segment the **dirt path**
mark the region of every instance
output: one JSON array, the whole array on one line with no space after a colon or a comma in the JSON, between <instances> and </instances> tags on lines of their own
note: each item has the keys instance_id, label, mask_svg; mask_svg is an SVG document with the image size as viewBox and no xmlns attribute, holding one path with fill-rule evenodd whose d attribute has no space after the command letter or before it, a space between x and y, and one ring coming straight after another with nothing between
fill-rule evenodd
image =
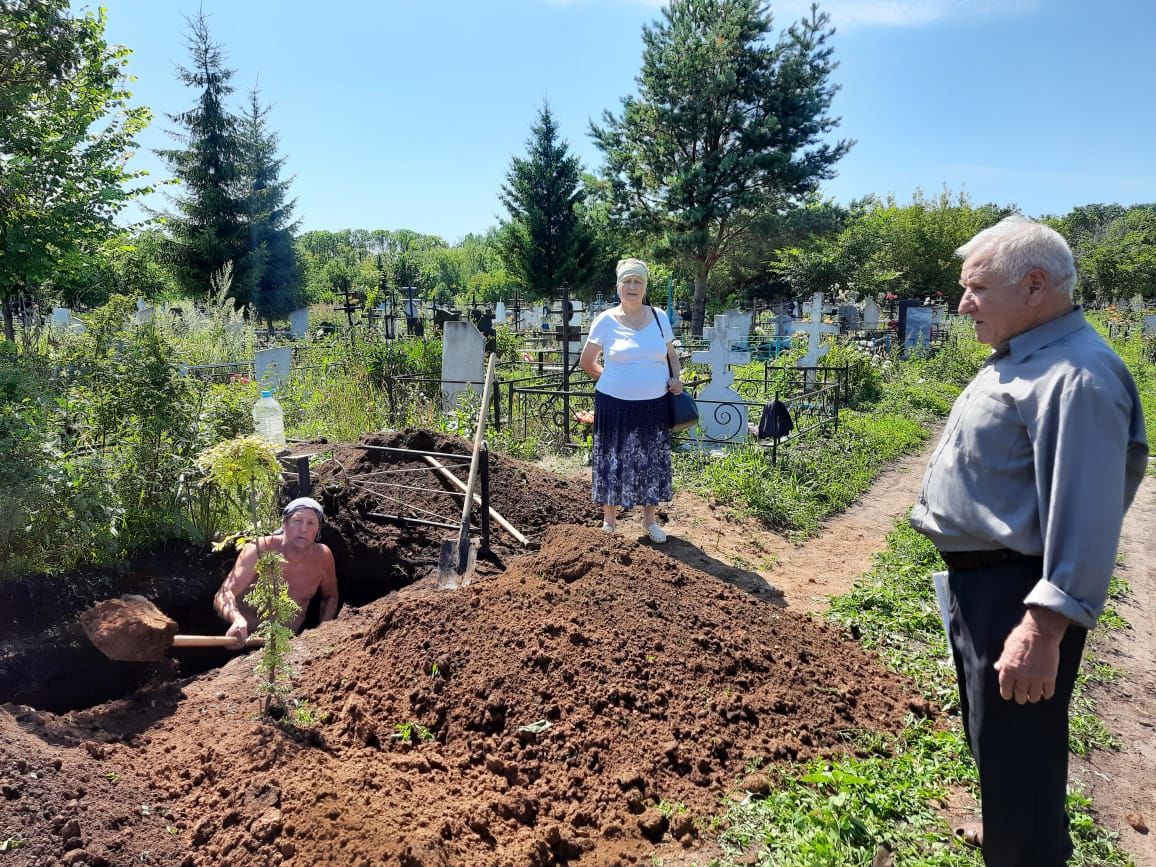
<instances>
[{"instance_id":1,"label":"dirt path","mask_svg":"<svg viewBox=\"0 0 1156 867\"><path fill-rule=\"evenodd\" d=\"M778 534L759 527L753 522L736 518L726 509L707 503L697 496L678 492L669 510L670 553L701 569L752 590L780 594L785 606L811 612L823 611L827 597L847 592L855 580L871 567L873 554L886 548L886 537L897 520L909 511L915 500L926 464L939 436L937 430L920 452L902 459L884 472L854 506L832 519L818 537L798 546Z\"/></svg>"},{"instance_id":2,"label":"dirt path","mask_svg":"<svg viewBox=\"0 0 1156 867\"><path fill-rule=\"evenodd\" d=\"M1147 476L1126 519L1120 549L1122 564L1116 574L1130 584L1130 593L1117 608L1131 628L1113 633L1096 648L1099 656L1122 672L1118 681L1095 691L1100 716L1121 745L1119 751L1099 751L1086 760L1074 760L1071 774L1092 798L1100 823L1120 834L1120 844L1139 867L1156 867L1156 832L1138 830L1156 823L1156 761L1156 534L1156 476Z\"/></svg>"}]
</instances>

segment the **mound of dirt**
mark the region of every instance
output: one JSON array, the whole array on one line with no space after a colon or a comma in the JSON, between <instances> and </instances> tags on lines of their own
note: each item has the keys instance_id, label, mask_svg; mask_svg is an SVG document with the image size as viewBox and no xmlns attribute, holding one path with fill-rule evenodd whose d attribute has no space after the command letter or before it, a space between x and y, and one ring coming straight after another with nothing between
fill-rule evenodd
<instances>
[{"instance_id":1,"label":"mound of dirt","mask_svg":"<svg viewBox=\"0 0 1156 867\"><path fill-rule=\"evenodd\" d=\"M19 814L25 845L4 863L45 864L69 850L70 863L130 863L103 855L126 832L113 818L149 807L149 832L171 828L183 848L182 865L522 865L644 863L656 845L698 846L700 823L752 759L801 759L842 750L850 730L897 731L908 712L930 712L908 684L834 629L759 600L636 541L607 536L590 527L565 526L547 533L538 552L513 560L508 570L447 593L422 582L308 632L296 641L297 689L319 721L308 731L258 717L251 655L185 685L183 693L156 691L48 723L60 744L51 793L36 790L42 809ZM89 800L75 774L93 778L88 761L100 761L97 775L125 783L100 789L102 823L86 821ZM0 828L14 825L13 804L25 803L33 784L10 774L0 808ZM57 820L80 823L72 842L62 842ZM33 733L32 722L6 721Z\"/></svg>"},{"instance_id":2,"label":"mound of dirt","mask_svg":"<svg viewBox=\"0 0 1156 867\"><path fill-rule=\"evenodd\" d=\"M410 429L367 435L356 443L337 445L331 456L315 467L315 487L328 515L322 539L333 549L343 598L358 605L422 578L436 564L441 541L454 535L451 530L427 525L390 523L372 514L398 514L426 520L460 521L462 500L459 492L419 456L382 451L382 447L465 456L465 460L446 467L463 482L467 482L472 441L425 430ZM591 503L590 481L563 478L511 457L490 453L490 505L533 542L550 526L569 523L583 524L600 521L601 511ZM502 559L524 552L524 547L493 522L491 533L491 550ZM477 569L481 575L502 572L502 564L482 559Z\"/></svg>"}]
</instances>

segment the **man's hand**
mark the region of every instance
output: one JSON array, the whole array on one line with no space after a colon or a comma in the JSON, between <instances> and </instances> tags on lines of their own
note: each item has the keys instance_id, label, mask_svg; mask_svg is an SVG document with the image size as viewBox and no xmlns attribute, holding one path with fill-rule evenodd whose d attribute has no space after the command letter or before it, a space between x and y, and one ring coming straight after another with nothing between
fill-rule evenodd
<instances>
[{"instance_id":1,"label":"man's hand","mask_svg":"<svg viewBox=\"0 0 1156 867\"><path fill-rule=\"evenodd\" d=\"M243 617L237 617L229 628L225 633L226 637L231 637L235 640L231 648L238 649L243 649L248 636L248 625L246 621Z\"/></svg>"},{"instance_id":2,"label":"man's hand","mask_svg":"<svg viewBox=\"0 0 1156 867\"><path fill-rule=\"evenodd\" d=\"M1059 647L1069 621L1061 615L1045 609L1030 607L1022 620L1011 632L1005 642L1001 656L993 666L999 673L1000 694L1006 700L1014 699L1019 704L1049 699L1054 696L1059 659Z\"/></svg>"},{"instance_id":3,"label":"man's hand","mask_svg":"<svg viewBox=\"0 0 1156 867\"><path fill-rule=\"evenodd\" d=\"M670 378L668 381L668 389L672 395L679 395L683 390L683 384L679 378Z\"/></svg>"}]
</instances>

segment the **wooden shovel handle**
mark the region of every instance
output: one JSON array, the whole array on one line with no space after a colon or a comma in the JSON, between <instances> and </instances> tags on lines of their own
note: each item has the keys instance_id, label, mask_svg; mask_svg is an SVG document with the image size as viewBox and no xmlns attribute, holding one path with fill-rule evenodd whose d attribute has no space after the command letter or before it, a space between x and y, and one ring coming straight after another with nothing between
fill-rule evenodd
<instances>
[{"instance_id":1,"label":"wooden shovel handle","mask_svg":"<svg viewBox=\"0 0 1156 867\"><path fill-rule=\"evenodd\" d=\"M171 647L222 647L229 648L233 646L235 640L229 636L191 635L174 635ZM245 643L246 647L263 646L264 640L259 636L250 636Z\"/></svg>"}]
</instances>

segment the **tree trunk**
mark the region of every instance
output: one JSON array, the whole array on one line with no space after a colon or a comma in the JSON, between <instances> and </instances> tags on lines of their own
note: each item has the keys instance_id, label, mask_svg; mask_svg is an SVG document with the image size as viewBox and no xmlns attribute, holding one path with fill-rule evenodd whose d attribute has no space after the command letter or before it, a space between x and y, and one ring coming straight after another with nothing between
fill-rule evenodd
<instances>
[{"instance_id":1,"label":"tree trunk","mask_svg":"<svg viewBox=\"0 0 1156 867\"><path fill-rule=\"evenodd\" d=\"M8 341L15 342L15 337L12 306L13 302L11 297L5 297L3 301L4 336Z\"/></svg>"},{"instance_id":2,"label":"tree trunk","mask_svg":"<svg viewBox=\"0 0 1156 867\"><path fill-rule=\"evenodd\" d=\"M695 261L695 272L694 293L692 305L692 335L696 337L702 337L705 318L705 312L707 288L707 281L709 270L705 261Z\"/></svg>"}]
</instances>

